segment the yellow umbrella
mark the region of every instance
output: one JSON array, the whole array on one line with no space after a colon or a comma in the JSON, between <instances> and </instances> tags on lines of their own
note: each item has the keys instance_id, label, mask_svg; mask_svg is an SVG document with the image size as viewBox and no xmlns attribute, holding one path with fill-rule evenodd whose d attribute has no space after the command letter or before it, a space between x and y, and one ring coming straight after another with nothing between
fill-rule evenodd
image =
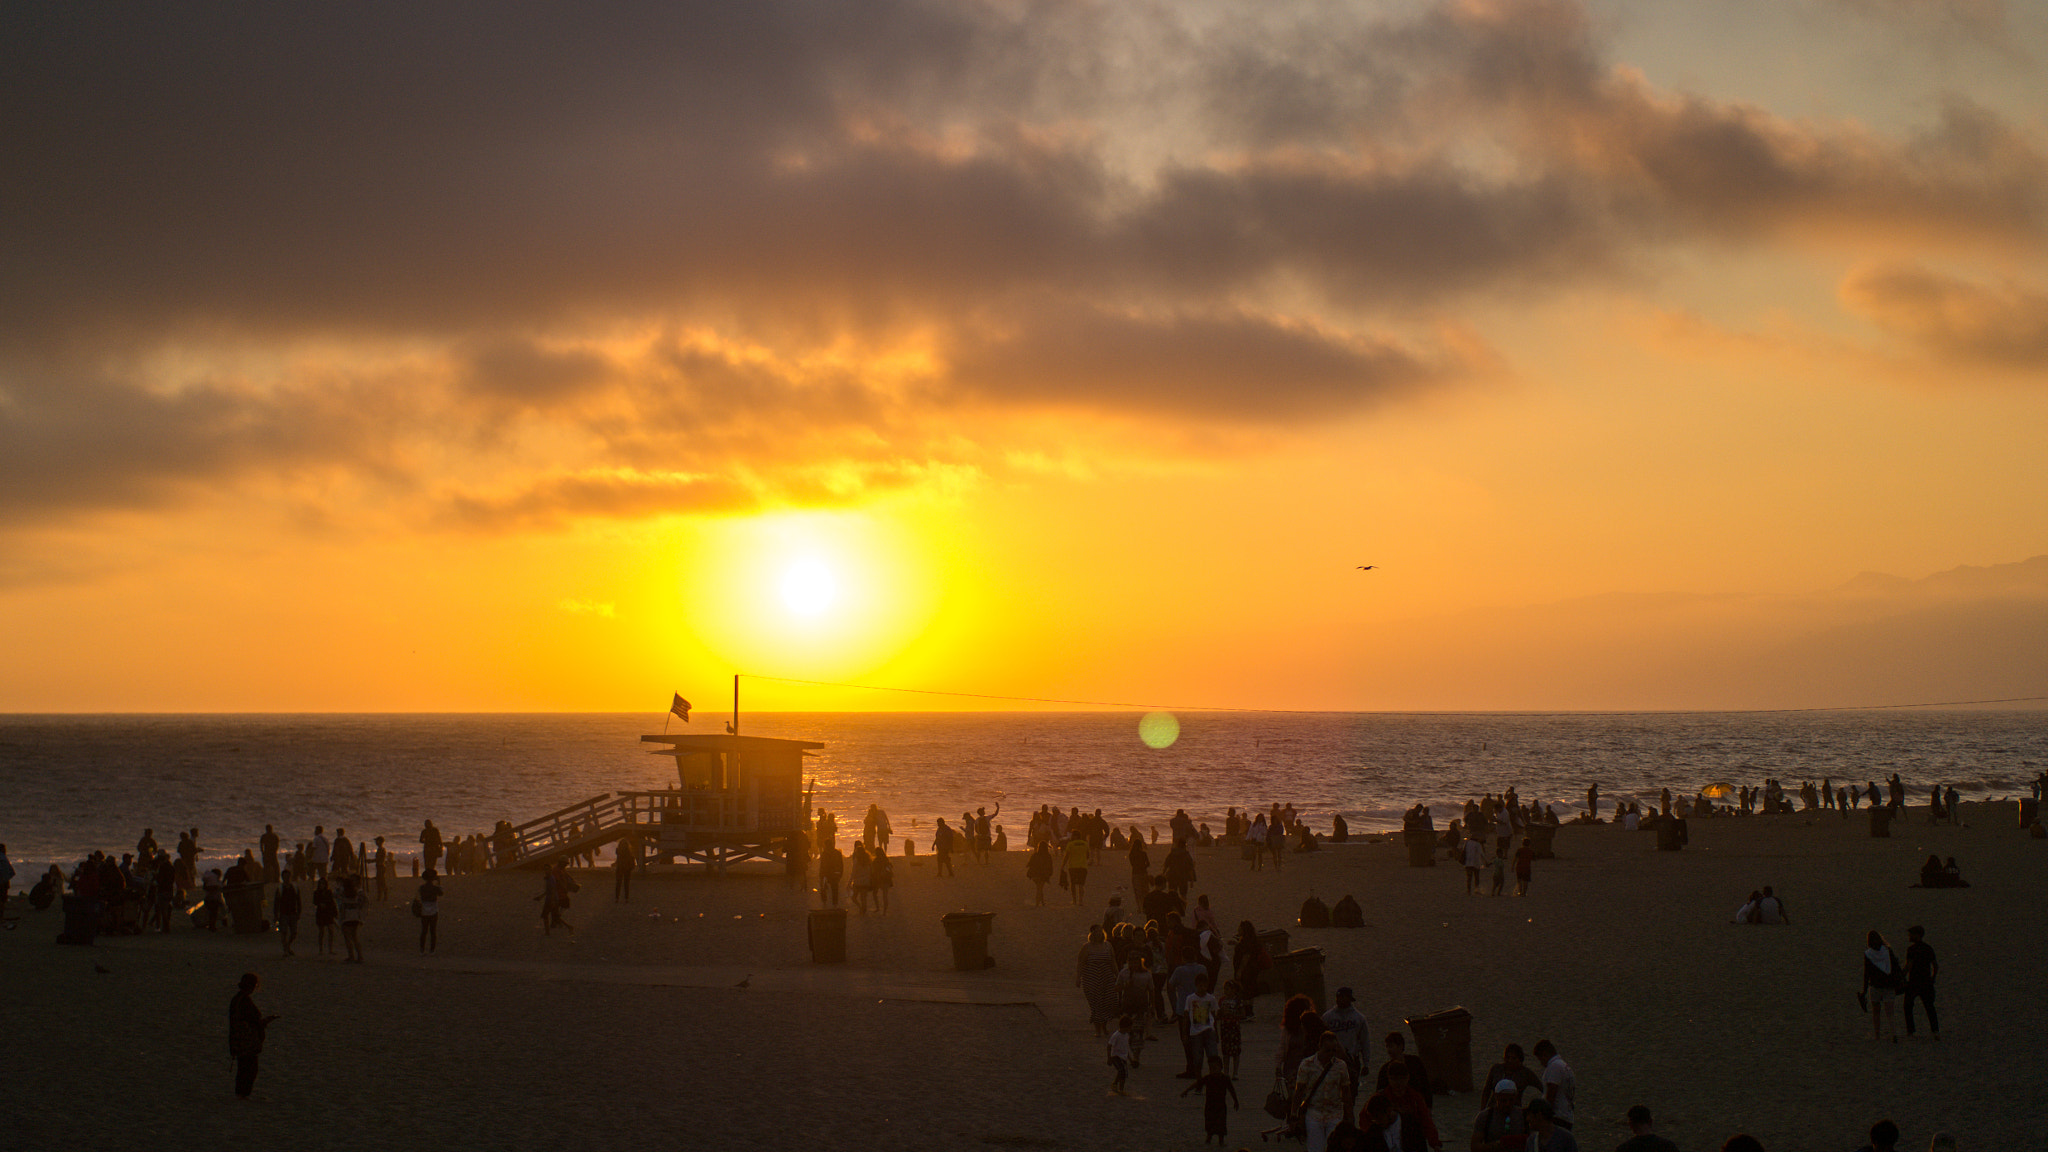
<instances>
[{"instance_id":1,"label":"yellow umbrella","mask_svg":"<svg viewBox=\"0 0 2048 1152\"><path fill-rule=\"evenodd\" d=\"M1735 787L1725 782L1717 782L1702 789L1700 794L1713 799L1719 799L1727 797L1735 793Z\"/></svg>"}]
</instances>

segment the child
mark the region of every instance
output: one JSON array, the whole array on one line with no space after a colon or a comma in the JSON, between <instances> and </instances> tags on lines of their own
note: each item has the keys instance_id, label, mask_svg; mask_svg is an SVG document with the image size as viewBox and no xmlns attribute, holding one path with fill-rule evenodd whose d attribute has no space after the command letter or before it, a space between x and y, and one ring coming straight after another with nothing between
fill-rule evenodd
<instances>
[{"instance_id":1,"label":"child","mask_svg":"<svg viewBox=\"0 0 2048 1152\"><path fill-rule=\"evenodd\" d=\"M1242 1044L1241 1024L1247 1013L1247 1005L1237 981L1231 980L1225 982L1219 1009L1220 1052L1225 1072L1233 1078L1238 1073Z\"/></svg>"},{"instance_id":2,"label":"child","mask_svg":"<svg viewBox=\"0 0 2048 1152\"><path fill-rule=\"evenodd\" d=\"M1107 1062L1116 1071L1110 1091L1117 1095L1128 1095L1125 1088L1131 1059L1130 1033L1133 1021L1128 1014L1119 1018L1118 1027L1109 1037Z\"/></svg>"},{"instance_id":3,"label":"child","mask_svg":"<svg viewBox=\"0 0 2048 1152\"><path fill-rule=\"evenodd\" d=\"M1134 1027L1128 1027L1131 1067L1141 1067L1143 1047L1147 1036L1147 1017L1153 990L1153 982L1144 957L1134 948L1128 958L1127 966L1118 973L1117 984L1124 1020L1133 1022Z\"/></svg>"},{"instance_id":4,"label":"child","mask_svg":"<svg viewBox=\"0 0 2048 1152\"><path fill-rule=\"evenodd\" d=\"M1205 1147L1210 1136L1215 1136L1220 1147L1224 1143L1227 1133L1227 1115L1223 1106L1226 1093L1233 1108L1242 1108L1232 1081L1224 1072L1221 1058L1211 1057L1208 1063L1208 1073L1188 1085L1182 1096L1193 1093L1197 1089L1203 1090L1205 1098L1204 1105Z\"/></svg>"}]
</instances>

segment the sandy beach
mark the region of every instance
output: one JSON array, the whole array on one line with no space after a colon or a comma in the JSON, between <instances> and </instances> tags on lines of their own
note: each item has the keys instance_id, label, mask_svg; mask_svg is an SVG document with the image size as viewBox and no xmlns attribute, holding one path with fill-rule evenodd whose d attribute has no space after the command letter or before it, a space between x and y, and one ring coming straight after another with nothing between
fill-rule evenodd
<instances>
[{"instance_id":1,"label":"sandy beach","mask_svg":"<svg viewBox=\"0 0 2048 1152\"><path fill-rule=\"evenodd\" d=\"M1199 1098L1179 1099L1177 1045L1160 1045L1117 1099L1073 975L1075 951L1116 885L1091 883L1091 905L1033 907L1020 851L945 878L901 861L891 914L849 917L848 965L808 962L805 899L777 873L655 869L638 876L632 904L613 904L609 871L581 872L573 935L540 935L533 872L456 877L446 885L439 955L419 957L401 883L365 925L366 966L315 955L310 915L295 959L280 959L276 937L197 933L103 939L92 949L54 946L60 915L9 902L15 930L0 934L7 1036L0 1129L17 1149L865 1147L871 1149L1188 1149L1202 1144ZM1711 1149L1744 1130L1773 1150L1854 1148L1875 1118L1894 1117L1912 1149L1946 1128L1968 1149L2040 1148L2045 1131L2038 1054L2048 1012L2037 993L2048 937L2039 899L2048 843L2023 838L2011 803L1965 804L1965 827L1929 826L1918 807L1885 839L1871 839L1862 813L1694 821L1687 851L1657 853L1653 837L1609 825L1564 827L1526 898L1467 898L1458 868L1410 869L1397 843L1340 844L1254 874L1228 848L1197 851L1199 881L1225 925L1290 926L1295 945L1325 948L1327 986L1352 985L1375 1034L1453 1004L1472 1012L1475 1076L1509 1043L1551 1038L1577 1073L1580 1145L1605 1150L1624 1140L1623 1112L1642 1102L1681 1149ZM1942 1039L1875 1044L1854 1000L1863 934L1874 926L1902 952L1908 924L1922 924L1941 959ZM259 1004L276 1015L253 1102L232 1098L224 1011L241 971L260 974ZM1266 998L1247 1035L1229 1146L1258 1146L1277 1033L1277 1000ZM958 909L995 912L991 970L954 973L939 916ZM1298 904L1309 893L1363 903L1366 929L1293 930ZM1766 883L1785 895L1793 923L1777 928L1730 924L1745 894ZM1928 853L1958 856L1972 889L1910 889ZM1449 1149L1464 1148L1477 1097L1442 1095L1435 1114Z\"/></svg>"}]
</instances>

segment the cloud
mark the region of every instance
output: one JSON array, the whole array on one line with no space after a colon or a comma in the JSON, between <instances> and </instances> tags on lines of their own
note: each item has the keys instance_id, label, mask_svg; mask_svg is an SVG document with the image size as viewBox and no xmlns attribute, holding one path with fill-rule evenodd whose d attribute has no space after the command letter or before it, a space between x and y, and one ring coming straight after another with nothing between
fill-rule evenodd
<instances>
[{"instance_id":1,"label":"cloud","mask_svg":"<svg viewBox=\"0 0 2048 1152\"><path fill-rule=\"evenodd\" d=\"M1936 353L2003 367L2027 370L2048 369L2048 290L2010 280L1991 285L1979 284L1908 263L1885 263L1857 269L1844 278L1838 293L1845 307L1886 330Z\"/></svg>"},{"instance_id":2,"label":"cloud","mask_svg":"<svg viewBox=\"0 0 2048 1152\"><path fill-rule=\"evenodd\" d=\"M1470 305L1634 279L1659 255L1690 244L1771 244L1867 230L2032 250L2044 242L2043 153L2033 133L1960 101L1911 139L1658 88L1613 63L1582 5L1560 1L1436 3L1402 19L1312 2L1218 23L1173 8L878 1L856 7L764 0L756 4L639 3L592 11L491 5L277 5L229 15L51 5L8 8L0 119L0 252L0 517L56 516L169 502L252 477L327 471L380 478L452 524L523 524L821 498L1060 451L1005 432L1007 418L1078 409L1202 428L1243 421L1302 427L1475 378L1491 354L1442 336Z\"/></svg>"}]
</instances>

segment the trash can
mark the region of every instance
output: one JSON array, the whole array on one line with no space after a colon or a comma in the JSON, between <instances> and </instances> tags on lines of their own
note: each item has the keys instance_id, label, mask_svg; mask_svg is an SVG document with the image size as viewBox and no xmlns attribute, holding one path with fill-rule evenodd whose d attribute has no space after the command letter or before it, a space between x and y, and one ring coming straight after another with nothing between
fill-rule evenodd
<instances>
[{"instance_id":1,"label":"trash can","mask_svg":"<svg viewBox=\"0 0 2048 1152\"><path fill-rule=\"evenodd\" d=\"M1536 859L1554 859L1554 837L1558 826L1546 823L1525 825L1524 832L1529 841Z\"/></svg>"},{"instance_id":2,"label":"trash can","mask_svg":"<svg viewBox=\"0 0 2048 1152\"><path fill-rule=\"evenodd\" d=\"M1874 838L1890 838L1890 823L1896 814L1896 810L1887 805L1880 805L1870 809L1870 836Z\"/></svg>"},{"instance_id":3,"label":"trash can","mask_svg":"<svg viewBox=\"0 0 2048 1152\"><path fill-rule=\"evenodd\" d=\"M1409 867L1431 867L1435 864L1434 853L1436 838L1434 833L1423 830L1413 830L1402 833L1407 850Z\"/></svg>"},{"instance_id":4,"label":"trash can","mask_svg":"<svg viewBox=\"0 0 2048 1152\"><path fill-rule=\"evenodd\" d=\"M237 934L254 934L267 931L269 926L263 915L264 885L257 882L226 886L225 898L229 913L233 932Z\"/></svg>"},{"instance_id":5,"label":"trash can","mask_svg":"<svg viewBox=\"0 0 2048 1152\"><path fill-rule=\"evenodd\" d=\"M2018 798L2019 827L2023 830L2030 828L2039 818L2039 801L2031 797Z\"/></svg>"},{"instance_id":6,"label":"trash can","mask_svg":"<svg viewBox=\"0 0 2048 1152\"><path fill-rule=\"evenodd\" d=\"M1454 1007L1405 1021L1416 1040L1419 1055L1429 1073L1433 1086L1439 1091L1471 1092L1473 1088L1471 1053L1471 1014L1461 1007Z\"/></svg>"},{"instance_id":7,"label":"trash can","mask_svg":"<svg viewBox=\"0 0 2048 1152\"><path fill-rule=\"evenodd\" d=\"M1298 994L1308 996L1318 1012L1327 1005L1323 972L1324 953L1321 948L1309 947L1275 956L1273 972L1279 991L1283 998L1290 998Z\"/></svg>"},{"instance_id":8,"label":"trash can","mask_svg":"<svg viewBox=\"0 0 2048 1152\"><path fill-rule=\"evenodd\" d=\"M62 898L64 925L63 931L57 938L58 944L93 945L97 934L99 913L95 902L74 894L64 894Z\"/></svg>"},{"instance_id":9,"label":"trash can","mask_svg":"<svg viewBox=\"0 0 2048 1152\"><path fill-rule=\"evenodd\" d=\"M1677 817L1669 817L1661 820L1657 829L1657 847L1659 851L1680 851L1689 840L1685 820Z\"/></svg>"},{"instance_id":10,"label":"trash can","mask_svg":"<svg viewBox=\"0 0 2048 1152\"><path fill-rule=\"evenodd\" d=\"M813 963L846 963L846 932L847 914L844 908L821 908L809 910L807 929L808 941Z\"/></svg>"},{"instance_id":11,"label":"trash can","mask_svg":"<svg viewBox=\"0 0 2048 1152\"><path fill-rule=\"evenodd\" d=\"M1256 988L1248 990L1250 994L1277 993L1281 991L1281 984L1277 972L1277 965L1289 950L1289 933L1284 929L1275 928L1259 932L1257 938L1267 956L1276 965L1262 970L1255 979Z\"/></svg>"},{"instance_id":12,"label":"trash can","mask_svg":"<svg viewBox=\"0 0 2048 1152\"><path fill-rule=\"evenodd\" d=\"M978 971L994 965L987 947L992 928L994 913L954 912L942 916L943 925L951 942L955 969L962 971Z\"/></svg>"}]
</instances>

